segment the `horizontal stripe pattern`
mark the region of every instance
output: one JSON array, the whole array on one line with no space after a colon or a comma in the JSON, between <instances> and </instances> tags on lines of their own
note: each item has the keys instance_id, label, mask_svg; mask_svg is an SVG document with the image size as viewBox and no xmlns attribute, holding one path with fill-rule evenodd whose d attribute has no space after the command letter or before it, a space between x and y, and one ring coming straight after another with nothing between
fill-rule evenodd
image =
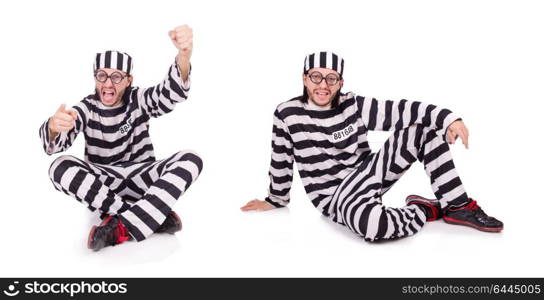
<instances>
[{"instance_id":1,"label":"horizontal stripe pattern","mask_svg":"<svg viewBox=\"0 0 544 300\"><path fill-rule=\"evenodd\" d=\"M49 171L50 178L55 188L73 197L93 211L97 210L108 215L119 215L131 234L137 241L141 241L156 231L165 220L175 203L198 177L203 167L203 162L197 154L191 151L181 151L166 159L153 162L127 163L111 166L103 166L89 163L72 156L64 155L54 160Z\"/></svg>"},{"instance_id":2,"label":"horizontal stripe pattern","mask_svg":"<svg viewBox=\"0 0 544 300\"><path fill-rule=\"evenodd\" d=\"M64 151L70 147L81 131L85 137L85 160L92 163L107 165L117 164L125 162L143 162L155 160L154 151L149 132L149 117L156 117L171 112L177 103L186 100L190 85L189 81L183 85L180 72L175 62L170 67L165 79L155 86L147 88L130 87L125 93L122 106L114 108L104 106L96 95L89 95L72 108L78 112L78 117L72 130L60 133L53 142L49 142L48 121L44 122L40 128L39 133L44 150L49 155Z\"/></svg>"},{"instance_id":3,"label":"horizontal stripe pattern","mask_svg":"<svg viewBox=\"0 0 544 300\"><path fill-rule=\"evenodd\" d=\"M353 93L341 94L338 107L330 109L319 109L310 102L305 104L297 97L280 104L274 112L272 134L272 152L269 172L270 182L268 195L265 200L277 207L287 206L290 200L289 194L293 175L293 163L296 162L304 188L313 204L324 214L328 216L334 213L331 206L331 196L344 178L358 168L371 151L368 143L367 134L369 130L379 130L386 131L403 129L415 124L420 124L435 130L438 135L444 135L445 130L450 123L458 119L451 111L420 102L403 100L399 101L382 101L371 98L357 96Z\"/></svg>"}]
</instances>

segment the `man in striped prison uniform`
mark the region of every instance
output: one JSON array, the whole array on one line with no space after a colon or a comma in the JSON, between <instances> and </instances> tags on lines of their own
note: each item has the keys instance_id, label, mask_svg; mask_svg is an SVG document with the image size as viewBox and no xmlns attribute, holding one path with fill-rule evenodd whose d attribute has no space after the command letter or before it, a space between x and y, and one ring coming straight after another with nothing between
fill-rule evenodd
<instances>
[{"instance_id":1,"label":"man in striped prison uniform","mask_svg":"<svg viewBox=\"0 0 544 300\"><path fill-rule=\"evenodd\" d=\"M83 160L68 155L60 156L50 165L49 176L55 188L77 199L93 211L98 210L104 219L101 225L92 227L88 240L88 247L96 251L106 246L119 244L131 238L140 242L155 232L173 233L181 229L181 221L172 208L176 201L197 178L202 170L202 160L192 151L181 151L163 160L156 160L149 134L149 120L172 111L176 104L186 100L190 85L190 60L192 49L192 29L184 24L169 32L170 38L178 50L176 60L170 67L164 80L156 86L145 88L132 87L132 59L128 54L116 51L108 51L97 54L94 66L96 89L95 93L86 97L71 109L66 109L64 103L51 118L44 122L39 131L44 149L48 155L64 151L70 147L79 133L83 133L85 137L85 156Z\"/></svg>"},{"instance_id":2,"label":"man in striped prison uniform","mask_svg":"<svg viewBox=\"0 0 544 300\"><path fill-rule=\"evenodd\" d=\"M241 210L265 210L286 206L290 200L289 193L293 175L293 162L297 162L297 167L306 191L314 206L333 221L344 225L367 241L388 240L412 235L420 231L426 221L432 221L442 217L447 223L466 225L485 231L498 232L504 227L501 221L487 215L467 194L455 169L448 143L454 143L458 136L468 149L468 131L463 122L450 111L432 105L404 100L398 101L383 101L340 92L343 82L344 59L331 52L319 52L306 56L303 75L304 88L303 95L280 104L274 112L269 194L265 200L251 200ZM437 199L428 199L415 195L407 196L406 206L399 208L386 207L382 203L382 197L415 161L421 161L430 180L433 191ZM368 130L393 131L391 136L377 153L372 153L367 140Z\"/></svg>"}]
</instances>

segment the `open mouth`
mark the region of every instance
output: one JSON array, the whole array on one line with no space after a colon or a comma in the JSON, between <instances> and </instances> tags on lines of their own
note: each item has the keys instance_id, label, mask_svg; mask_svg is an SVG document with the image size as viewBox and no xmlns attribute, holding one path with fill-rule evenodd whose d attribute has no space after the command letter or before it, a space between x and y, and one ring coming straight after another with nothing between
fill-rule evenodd
<instances>
[{"instance_id":1,"label":"open mouth","mask_svg":"<svg viewBox=\"0 0 544 300\"><path fill-rule=\"evenodd\" d=\"M101 92L101 97L104 104L108 104L109 105L114 103L116 99L116 94L115 90L111 89L103 89Z\"/></svg>"},{"instance_id":2,"label":"open mouth","mask_svg":"<svg viewBox=\"0 0 544 300\"><path fill-rule=\"evenodd\" d=\"M331 94L330 91L326 90L314 90L314 99L316 99L321 102L322 101L328 101L330 97Z\"/></svg>"}]
</instances>

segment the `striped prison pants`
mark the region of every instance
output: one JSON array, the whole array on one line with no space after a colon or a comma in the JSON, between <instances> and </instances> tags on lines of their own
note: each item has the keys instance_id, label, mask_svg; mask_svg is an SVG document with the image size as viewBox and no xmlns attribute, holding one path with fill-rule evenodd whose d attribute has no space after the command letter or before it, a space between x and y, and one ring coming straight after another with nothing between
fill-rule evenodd
<instances>
[{"instance_id":1,"label":"striped prison pants","mask_svg":"<svg viewBox=\"0 0 544 300\"><path fill-rule=\"evenodd\" d=\"M442 208L461 206L468 201L468 197L457 174L451 155L448 144L443 136L438 136L434 130L420 125L413 125L404 129L395 131L378 152L370 154L359 167L345 178L334 193L332 201L335 205L335 212L334 221L347 226L352 231L361 236L367 241L375 241L399 238L415 234L422 228L426 221L425 211L417 205L410 205L400 208L385 207L382 203L382 197L416 160L423 163L425 171L430 178L432 189Z\"/></svg>"},{"instance_id":2,"label":"striped prison pants","mask_svg":"<svg viewBox=\"0 0 544 300\"><path fill-rule=\"evenodd\" d=\"M65 155L58 158L50 165L49 176L56 189L69 195L88 206L91 211L99 210L100 212L112 215L118 214L132 236L138 241L143 240L155 232L163 222L177 200L198 177L202 169L202 160L193 152L181 151L164 160L136 163L129 162L116 165L104 165L89 163L72 156Z\"/></svg>"}]
</instances>

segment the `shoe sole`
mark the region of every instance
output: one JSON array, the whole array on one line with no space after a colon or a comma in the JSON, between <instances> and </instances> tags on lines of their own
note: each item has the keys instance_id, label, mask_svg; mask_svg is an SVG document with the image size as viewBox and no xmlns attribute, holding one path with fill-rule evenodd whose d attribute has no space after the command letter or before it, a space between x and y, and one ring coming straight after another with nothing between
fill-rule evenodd
<instances>
[{"instance_id":1,"label":"shoe sole","mask_svg":"<svg viewBox=\"0 0 544 300\"><path fill-rule=\"evenodd\" d=\"M426 221L429 222L435 221L441 218L441 214L437 209L437 208L431 205L424 201L420 201L420 199L426 200L431 202L437 200L431 199L427 199L427 198L416 195L410 195L406 197L406 203L413 204L419 204L424 205L428 207L430 207L433 212L436 212L437 217L431 218Z\"/></svg>"},{"instance_id":2,"label":"shoe sole","mask_svg":"<svg viewBox=\"0 0 544 300\"><path fill-rule=\"evenodd\" d=\"M485 232L499 232L503 230L503 227L481 227L465 221L462 221L444 216L443 217L444 221L449 224L456 225L461 225L471 227L478 230Z\"/></svg>"}]
</instances>

